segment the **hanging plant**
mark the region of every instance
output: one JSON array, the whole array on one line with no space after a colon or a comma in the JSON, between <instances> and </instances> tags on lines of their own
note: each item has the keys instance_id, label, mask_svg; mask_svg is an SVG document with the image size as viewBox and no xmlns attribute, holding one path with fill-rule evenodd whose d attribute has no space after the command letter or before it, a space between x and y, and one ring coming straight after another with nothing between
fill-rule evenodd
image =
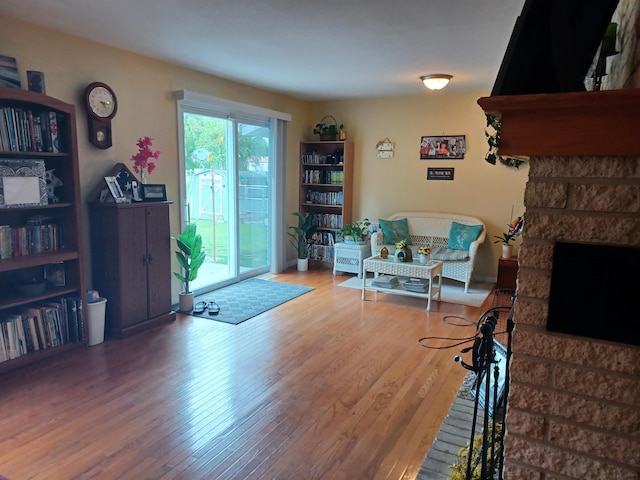
<instances>
[{"instance_id":1,"label":"hanging plant","mask_svg":"<svg viewBox=\"0 0 640 480\"><path fill-rule=\"evenodd\" d=\"M486 113L487 123L487 127L485 130L485 134L489 148L484 160L495 166L498 160L504 165L518 169L525 161L523 160L511 157L503 157L498 153L501 137L501 122L494 116Z\"/></svg>"}]
</instances>

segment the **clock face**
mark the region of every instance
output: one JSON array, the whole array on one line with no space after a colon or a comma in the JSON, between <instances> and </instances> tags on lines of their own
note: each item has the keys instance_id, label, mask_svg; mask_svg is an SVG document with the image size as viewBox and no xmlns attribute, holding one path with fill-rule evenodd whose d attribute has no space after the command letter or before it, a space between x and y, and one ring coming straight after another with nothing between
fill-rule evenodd
<instances>
[{"instance_id":1,"label":"clock face","mask_svg":"<svg viewBox=\"0 0 640 480\"><path fill-rule=\"evenodd\" d=\"M115 95L109 88L103 85L96 85L88 87L86 98L87 104L90 110L96 117L103 118L110 118L114 116L117 108Z\"/></svg>"}]
</instances>

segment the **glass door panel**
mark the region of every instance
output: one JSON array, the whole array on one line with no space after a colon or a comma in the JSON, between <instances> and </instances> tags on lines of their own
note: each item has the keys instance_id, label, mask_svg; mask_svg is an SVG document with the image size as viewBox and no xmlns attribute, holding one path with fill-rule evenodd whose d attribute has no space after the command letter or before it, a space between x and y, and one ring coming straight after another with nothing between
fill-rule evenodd
<instances>
[{"instance_id":1,"label":"glass door panel","mask_svg":"<svg viewBox=\"0 0 640 480\"><path fill-rule=\"evenodd\" d=\"M268 270L269 237L268 233L270 208L269 193L269 125L237 122L231 119L192 113L184 113L185 185L188 221L198 224L198 231L202 236L207 258L191 287L197 294Z\"/></svg>"}]
</instances>

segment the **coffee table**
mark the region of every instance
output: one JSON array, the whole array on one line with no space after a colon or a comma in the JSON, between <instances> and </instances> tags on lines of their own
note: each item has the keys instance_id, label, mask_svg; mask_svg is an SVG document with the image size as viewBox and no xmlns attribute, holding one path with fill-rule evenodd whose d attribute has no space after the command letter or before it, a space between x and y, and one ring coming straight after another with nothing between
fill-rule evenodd
<instances>
[{"instance_id":1,"label":"coffee table","mask_svg":"<svg viewBox=\"0 0 640 480\"><path fill-rule=\"evenodd\" d=\"M363 268L362 299L364 302L366 291L378 291L386 293L418 297L427 299L426 311L430 310L432 297L437 294L437 300L441 300L442 270L443 262L439 261L429 260L426 264L422 264L417 261L409 262L399 262L392 258L384 259L378 256L373 256L363 260ZM369 285L366 285L366 276L367 272L374 272L374 280L380 273L402 277L428 279L428 290L424 293L416 292L403 289L402 285L392 288L386 288ZM437 284L433 281L438 277Z\"/></svg>"}]
</instances>

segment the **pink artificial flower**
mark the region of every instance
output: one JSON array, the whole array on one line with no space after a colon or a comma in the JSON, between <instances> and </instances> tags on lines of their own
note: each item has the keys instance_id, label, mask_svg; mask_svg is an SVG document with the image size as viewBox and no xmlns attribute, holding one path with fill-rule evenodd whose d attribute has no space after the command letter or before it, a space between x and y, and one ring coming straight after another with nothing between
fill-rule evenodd
<instances>
[{"instance_id":1,"label":"pink artificial flower","mask_svg":"<svg viewBox=\"0 0 640 480\"><path fill-rule=\"evenodd\" d=\"M156 167L156 164L149 159L158 159L161 152L158 150L154 152L151 150L153 138L147 136L142 138L139 138L136 144L140 150L130 159L134 162L134 171L137 173L144 173L145 167L150 175Z\"/></svg>"}]
</instances>

